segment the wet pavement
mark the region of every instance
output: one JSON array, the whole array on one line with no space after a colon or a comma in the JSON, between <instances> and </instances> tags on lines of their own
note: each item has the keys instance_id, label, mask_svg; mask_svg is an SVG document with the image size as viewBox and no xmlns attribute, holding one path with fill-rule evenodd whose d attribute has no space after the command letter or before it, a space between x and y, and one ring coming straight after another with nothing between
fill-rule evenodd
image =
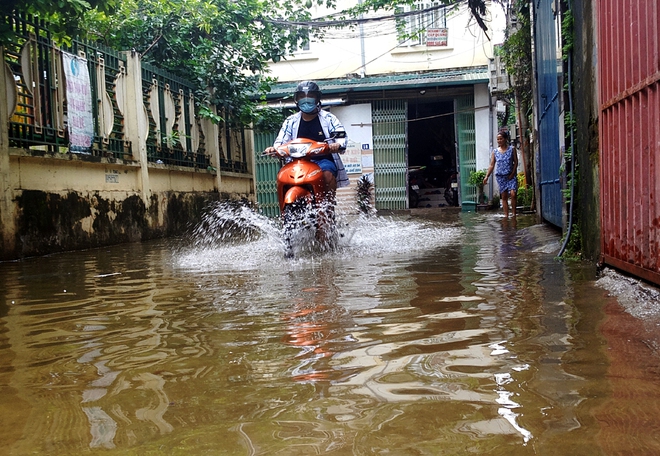
<instances>
[{"instance_id":1,"label":"wet pavement","mask_svg":"<svg viewBox=\"0 0 660 456\"><path fill-rule=\"evenodd\" d=\"M509 221L496 213L418 212L416 216L373 217L343 220L339 249L324 253L311 247L292 260L284 260L277 224L251 212L219 207L190 237L69 253L0 264L0 453L13 455L38 454L407 455L528 455L660 454L660 333L656 290L607 270L599 277L593 264L557 261L559 234L524 215Z\"/></svg>"}]
</instances>

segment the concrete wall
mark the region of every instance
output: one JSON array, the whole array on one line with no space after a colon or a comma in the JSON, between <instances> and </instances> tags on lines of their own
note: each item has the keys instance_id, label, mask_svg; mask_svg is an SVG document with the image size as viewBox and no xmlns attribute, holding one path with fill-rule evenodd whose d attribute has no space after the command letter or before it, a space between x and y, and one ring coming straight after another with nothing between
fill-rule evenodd
<instances>
[{"instance_id":1,"label":"concrete wall","mask_svg":"<svg viewBox=\"0 0 660 456\"><path fill-rule=\"evenodd\" d=\"M9 186L3 197L0 259L5 260L64 251L184 234L198 222L204 209L210 202L222 199L247 199L252 191L252 179L241 175L223 173L221 191L216 187L217 177L215 172L163 165L149 165L149 180L151 187L146 200L139 189L140 167L74 155L35 155L27 150L9 149L8 154L9 170L0 170Z\"/></svg>"},{"instance_id":2,"label":"concrete wall","mask_svg":"<svg viewBox=\"0 0 660 456\"><path fill-rule=\"evenodd\" d=\"M495 103L491 99L487 84L474 84L475 123L476 170L487 169L490 163L490 150L496 143L497 119L493 105L491 108L491 103Z\"/></svg>"},{"instance_id":3,"label":"concrete wall","mask_svg":"<svg viewBox=\"0 0 660 456\"><path fill-rule=\"evenodd\" d=\"M593 0L578 0L573 3L575 34L572 71L574 100L573 105L574 118L576 123L575 134L575 154L579 168L578 174L576 207L577 223L581 233L582 251L585 257L594 260L599 258L601 247L600 201L599 182L598 106L597 55L597 24L595 18L595 9Z\"/></svg>"},{"instance_id":4,"label":"concrete wall","mask_svg":"<svg viewBox=\"0 0 660 456\"><path fill-rule=\"evenodd\" d=\"M358 212L357 203L357 182L364 175L369 174L373 174L374 170L373 163L373 140L372 117L372 109L371 104L366 103L348 106L337 106L330 109L332 113L337 116L345 127L350 142L359 143L360 158L362 166L361 173L348 173L350 183L349 186L338 189L337 193L338 213L353 214ZM344 155L344 163L347 164L348 160L346 155ZM374 203L372 190L372 204Z\"/></svg>"},{"instance_id":5,"label":"concrete wall","mask_svg":"<svg viewBox=\"0 0 660 456\"><path fill-rule=\"evenodd\" d=\"M207 149L212 151L211 162L214 166L207 169L201 169L154 163L147 161L144 134L127 124L126 139L131 142L134 156L125 160L87 155L45 152L39 148L19 149L10 147L7 131L8 113L4 101L0 107L0 227L0 260L8 260L63 251L89 248L183 234L197 223L209 203L222 199L248 199L254 192L252 175L217 171L219 162L217 134L207 136ZM139 118L144 111L141 95L127 103L127 123ZM13 82L6 79L12 74L0 70L0 100L5 100ZM136 77L134 94L141 94L140 79ZM139 62L131 61L128 66L139 74ZM216 138L216 144L212 143L210 138Z\"/></svg>"}]
</instances>

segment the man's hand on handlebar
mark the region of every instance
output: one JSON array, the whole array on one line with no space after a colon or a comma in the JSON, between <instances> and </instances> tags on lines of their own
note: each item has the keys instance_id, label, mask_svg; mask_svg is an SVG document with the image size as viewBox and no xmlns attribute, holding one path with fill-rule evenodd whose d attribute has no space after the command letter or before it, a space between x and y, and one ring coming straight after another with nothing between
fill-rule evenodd
<instances>
[{"instance_id":1,"label":"man's hand on handlebar","mask_svg":"<svg viewBox=\"0 0 660 456\"><path fill-rule=\"evenodd\" d=\"M264 150L263 155L267 155L272 156L276 155L276 148L271 146L272 147L268 147Z\"/></svg>"},{"instance_id":2,"label":"man's hand on handlebar","mask_svg":"<svg viewBox=\"0 0 660 456\"><path fill-rule=\"evenodd\" d=\"M340 150L341 149L341 145L338 143L330 143L328 144L330 152L336 152Z\"/></svg>"}]
</instances>

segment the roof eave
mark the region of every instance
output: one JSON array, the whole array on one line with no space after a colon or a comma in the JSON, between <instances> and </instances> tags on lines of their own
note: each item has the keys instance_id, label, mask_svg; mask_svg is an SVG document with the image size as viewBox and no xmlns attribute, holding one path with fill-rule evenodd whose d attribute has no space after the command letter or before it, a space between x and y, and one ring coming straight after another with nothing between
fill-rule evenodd
<instances>
[{"instance_id":1,"label":"roof eave","mask_svg":"<svg viewBox=\"0 0 660 456\"><path fill-rule=\"evenodd\" d=\"M448 86L460 86L489 83L488 66L468 69L439 72L415 73L392 75L385 75L337 79L317 80L324 95L339 94L353 92L365 92L377 90L401 90ZM265 95L267 99L286 97L291 95L295 89L297 82L282 82L272 86L271 91Z\"/></svg>"}]
</instances>

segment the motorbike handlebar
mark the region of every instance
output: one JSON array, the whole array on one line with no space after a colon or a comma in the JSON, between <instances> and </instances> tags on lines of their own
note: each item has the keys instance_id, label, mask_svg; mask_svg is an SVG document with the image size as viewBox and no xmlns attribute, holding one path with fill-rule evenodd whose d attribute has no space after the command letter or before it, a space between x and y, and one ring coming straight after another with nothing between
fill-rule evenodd
<instances>
[{"instance_id":1,"label":"motorbike handlebar","mask_svg":"<svg viewBox=\"0 0 660 456\"><path fill-rule=\"evenodd\" d=\"M336 144L335 138L328 138L322 141L315 141L303 138L296 138L286 143L278 146L279 147L272 146L265 149L261 154L263 156L272 156L280 159L288 156L288 152L285 152L292 143L299 143L301 142L319 145L326 144L326 149L320 153L318 151L313 155L330 155L333 153L344 153L347 148L343 145L341 143L339 148L335 150L330 150L330 144Z\"/></svg>"}]
</instances>

